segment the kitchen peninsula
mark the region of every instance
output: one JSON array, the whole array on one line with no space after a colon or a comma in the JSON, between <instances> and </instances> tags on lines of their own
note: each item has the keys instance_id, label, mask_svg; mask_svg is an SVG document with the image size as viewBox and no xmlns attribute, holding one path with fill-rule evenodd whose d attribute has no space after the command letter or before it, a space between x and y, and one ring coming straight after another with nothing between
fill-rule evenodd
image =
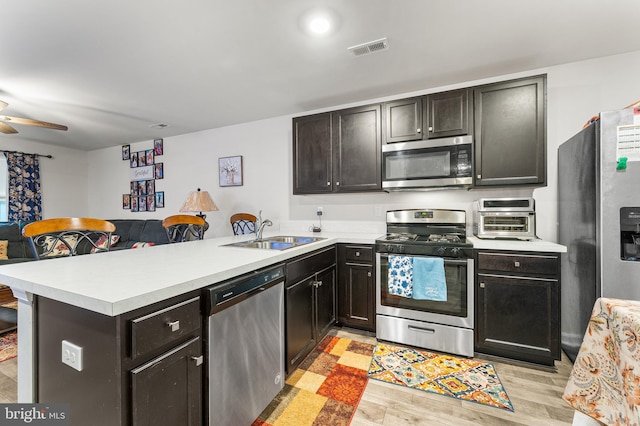
<instances>
[{"instance_id":1,"label":"kitchen peninsula","mask_svg":"<svg viewBox=\"0 0 640 426\"><path fill-rule=\"evenodd\" d=\"M278 234L320 237L325 239L281 251L228 247L224 244L251 239L251 236L224 237L193 242L3 266L0 270L0 281L10 286L19 300L18 326L19 332L18 398L20 402L70 402L72 424L127 425L137 423L131 419L146 409L136 392L160 392L158 383L148 378L138 387L133 381L135 375L146 374L152 359L180 356L194 368L199 368L198 360L206 350L203 344L204 313L200 303L201 289L248 273L341 244L369 245L384 232L338 233L311 233L282 231ZM494 247L498 250L523 250L531 252L565 252L564 247L542 241L530 242L500 242L497 248L493 242L473 240L481 249ZM148 324L163 320L166 311L181 316L179 339L149 332ZM81 371L64 363L65 354L60 344L65 340L83 348ZM187 397L199 413L205 398L199 393ZM74 418L91 419L90 423L75 423ZM163 391L168 399L182 393Z\"/></svg>"}]
</instances>

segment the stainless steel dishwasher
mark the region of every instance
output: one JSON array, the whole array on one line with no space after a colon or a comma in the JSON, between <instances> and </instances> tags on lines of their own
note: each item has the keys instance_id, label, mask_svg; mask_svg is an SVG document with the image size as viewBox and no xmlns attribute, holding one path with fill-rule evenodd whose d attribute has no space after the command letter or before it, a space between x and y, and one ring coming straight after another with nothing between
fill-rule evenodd
<instances>
[{"instance_id":1,"label":"stainless steel dishwasher","mask_svg":"<svg viewBox=\"0 0 640 426\"><path fill-rule=\"evenodd\" d=\"M267 406L284 386L284 264L253 272L206 289L205 298L209 312L208 329L208 377L209 425L245 425L249 426Z\"/></svg>"}]
</instances>

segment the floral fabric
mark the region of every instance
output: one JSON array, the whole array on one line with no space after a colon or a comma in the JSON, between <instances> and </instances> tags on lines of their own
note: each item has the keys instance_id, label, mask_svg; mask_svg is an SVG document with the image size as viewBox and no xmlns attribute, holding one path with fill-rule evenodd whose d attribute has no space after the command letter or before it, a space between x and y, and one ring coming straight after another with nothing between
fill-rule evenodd
<instances>
[{"instance_id":1,"label":"floral fabric","mask_svg":"<svg viewBox=\"0 0 640 426\"><path fill-rule=\"evenodd\" d=\"M413 263L411 257L403 256L389 255L388 262L388 294L401 296L409 298L413 297Z\"/></svg>"},{"instance_id":2,"label":"floral fabric","mask_svg":"<svg viewBox=\"0 0 640 426\"><path fill-rule=\"evenodd\" d=\"M640 425L640 301L601 298L596 301L579 353L576 358L570 378L562 398L576 409L606 425L623 425L636 426Z\"/></svg>"},{"instance_id":3,"label":"floral fabric","mask_svg":"<svg viewBox=\"0 0 640 426\"><path fill-rule=\"evenodd\" d=\"M37 221L42 219L42 207L39 163L38 156L29 154L9 152L5 152L9 177L8 200L8 221L13 222L30 222Z\"/></svg>"}]
</instances>

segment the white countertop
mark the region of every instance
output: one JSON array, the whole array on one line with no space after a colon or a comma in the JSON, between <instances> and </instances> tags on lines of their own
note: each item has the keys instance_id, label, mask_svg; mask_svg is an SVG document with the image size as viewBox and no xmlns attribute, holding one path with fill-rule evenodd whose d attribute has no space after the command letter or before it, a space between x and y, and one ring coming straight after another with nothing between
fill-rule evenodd
<instances>
[{"instance_id":1,"label":"white countertop","mask_svg":"<svg viewBox=\"0 0 640 426\"><path fill-rule=\"evenodd\" d=\"M519 240L486 239L481 239L474 236L470 236L466 239L473 244L474 249L507 250L538 252L547 252L566 253L567 249L565 246L539 239L529 241Z\"/></svg>"},{"instance_id":2,"label":"white countertop","mask_svg":"<svg viewBox=\"0 0 640 426\"><path fill-rule=\"evenodd\" d=\"M229 243L253 239L252 235L216 238L179 244L172 244L98 254L6 265L0 266L0 282L17 291L39 295L110 316L114 316L197 289L203 288L252 271L275 264L318 249L338 243L372 244L382 233L365 233L327 232L317 233L305 232L285 233L281 232L264 235L289 235L323 237L324 240L281 251L221 246ZM566 247L540 240L534 241L510 241L482 240L469 236L475 248L482 249L566 252Z\"/></svg>"}]
</instances>

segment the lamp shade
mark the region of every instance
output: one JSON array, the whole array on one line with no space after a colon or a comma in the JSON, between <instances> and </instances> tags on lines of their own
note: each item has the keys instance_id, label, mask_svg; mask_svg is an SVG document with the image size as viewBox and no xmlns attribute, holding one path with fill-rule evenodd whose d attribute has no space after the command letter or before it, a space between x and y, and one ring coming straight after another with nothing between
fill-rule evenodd
<instances>
[{"instance_id":1,"label":"lamp shade","mask_svg":"<svg viewBox=\"0 0 640 426\"><path fill-rule=\"evenodd\" d=\"M217 211L219 210L207 191L201 191L199 187L196 191L192 191L188 196L185 202L179 212L200 212Z\"/></svg>"}]
</instances>

